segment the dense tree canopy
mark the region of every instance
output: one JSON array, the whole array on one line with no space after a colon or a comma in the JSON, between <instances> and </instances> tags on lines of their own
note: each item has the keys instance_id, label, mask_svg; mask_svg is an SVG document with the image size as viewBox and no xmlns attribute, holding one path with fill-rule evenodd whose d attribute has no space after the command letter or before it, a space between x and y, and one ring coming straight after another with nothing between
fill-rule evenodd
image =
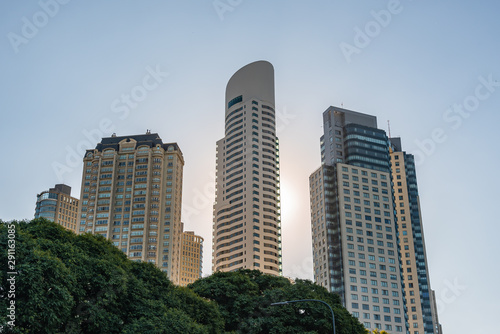
<instances>
[{"instance_id":1,"label":"dense tree canopy","mask_svg":"<svg viewBox=\"0 0 500 334\"><path fill-rule=\"evenodd\" d=\"M309 281L297 280L293 285L287 278L265 275L258 271L243 270L229 273L218 272L209 277L201 279L186 288L175 287L158 268L151 264L129 261L122 252L102 237L86 234L78 236L56 224L42 219L36 219L30 222L14 222L0 224L0 325L5 325L9 321L5 312L11 299L7 293L9 288L8 247L8 225L15 225L16 315L13 333L288 333L332 333L332 320L330 310L323 303L305 302L275 306L270 305L279 301L302 299L318 299L327 303L334 309L337 334L365 334L363 326L342 307L338 296Z\"/></svg>"},{"instance_id":2,"label":"dense tree canopy","mask_svg":"<svg viewBox=\"0 0 500 334\"><path fill-rule=\"evenodd\" d=\"M85 234L77 236L56 224L40 219L16 223L16 298L16 315L14 332L19 333L221 333L224 323L216 304L198 296L188 289L175 287L160 270L151 264L129 261L122 252L102 237ZM0 224L0 323L5 325L8 320L5 315L9 299L6 294L7 282L7 248L7 224Z\"/></svg>"},{"instance_id":3,"label":"dense tree canopy","mask_svg":"<svg viewBox=\"0 0 500 334\"><path fill-rule=\"evenodd\" d=\"M242 270L234 272L218 272L209 277L198 280L189 287L200 296L216 301L226 322L225 330L242 333L332 333L332 318L330 310L327 306L319 302L304 302L274 306L270 305L277 302L304 299L315 299L324 301L332 307L335 315L336 333L341 334L364 334L365 330L356 318L352 317L346 309L341 306L339 295L329 293L326 289L306 280L297 279L293 285L287 278L266 275L254 270Z\"/></svg>"}]
</instances>

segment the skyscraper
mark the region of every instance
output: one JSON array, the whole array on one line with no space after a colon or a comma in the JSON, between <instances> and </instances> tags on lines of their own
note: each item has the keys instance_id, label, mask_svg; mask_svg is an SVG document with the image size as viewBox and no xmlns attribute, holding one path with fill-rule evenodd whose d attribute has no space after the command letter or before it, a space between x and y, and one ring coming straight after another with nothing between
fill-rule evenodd
<instances>
[{"instance_id":1,"label":"skyscraper","mask_svg":"<svg viewBox=\"0 0 500 334\"><path fill-rule=\"evenodd\" d=\"M149 132L145 134L119 137L115 135L102 139L95 149L87 150L84 159L79 216L79 233L87 232L102 235L110 240L133 260L153 263L166 273L175 284L179 284L180 270L180 247L182 230L181 217L182 184L184 159L181 151L176 143L163 143L158 134Z\"/></svg>"},{"instance_id":2,"label":"skyscraper","mask_svg":"<svg viewBox=\"0 0 500 334\"><path fill-rule=\"evenodd\" d=\"M407 322L400 264L396 218L394 214L394 203L391 184L391 171L389 153L389 141L383 130L377 129L375 117L340 108L330 107L324 113L324 133L321 139L322 166L310 176L311 221L313 244L314 277L316 282L331 291L339 294L344 305L369 330L377 328L392 332L407 332Z\"/></svg>"},{"instance_id":3,"label":"skyscraper","mask_svg":"<svg viewBox=\"0 0 500 334\"><path fill-rule=\"evenodd\" d=\"M350 163L346 160L349 153L353 153L353 149L363 147L363 145L354 145L356 137L354 131L362 127L371 131L377 128L377 121L375 116L365 114L345 109L334 107L329 107L323 114L323 124L324 134L320 137L321 147L321 163L332 166L339 162ZM387 143L383 143L377 142L377 151L387 153ZM369 156L373 155L375 152L365 145L362 153ZM387 167L386 154L377 164L382 164L382 168ZM378 129L378 139L384 138L385 132ZM348 137L349 143L344 141L344 136ZM353 155L348 158L353 159L360 154Z\"/></svg>"},{"instance_id":4,"label":"skyscraper","mask_svg":"<svg viewBox=\"0 0 500 334\"><path fill-rule=\"evenodd\" d=\"M403 152L400 138L391 138L391 162L397 219L400 236L400 245L402 256L402 267L404 274L404 284L406 293L408 313L411 334L416 334L420 333L429 334L435 333L435 329L440 327L436 311L434 307L432 297L423 230L414 159L413 155Z\"/></svg>"},{"instance_id":5,"label":"skyscraper","mask_svg":"<svg viewBox=\"0 0 500 334\"><path fill-rule=\"evenodd\" d=\"M45 218L54 222L76 233L77 231L77 218L79 201L77 198L71 197L71 187L64 184L56 184L55 187L41 193L37 195L35 214L35 218Z\"/></svg>"},{"instance_id":6,"label":"skyscraper","mask_svg":"<svg viewBox=\"0 0 500 334\"><path fill-rule=\"evenodd\" d=\"M272 65L265 61L257 61L243 67L234 74L227 84L225 98L225 137L217 142L216 165L216 196L213 215L213 271L230 271L242 268L259 270L272 275L282 274L281 253L281 243L279 179L279 146L276 131L274 82L274 70Z\"/></svg>"},{"instance_id":7,"label":"skyscraper","mask_svg":"<svg viewBox=\"0 0 500 334\"><path fill-rule=\"evenodd\" d=\"M430 284L423 233L414 160L413 156L402 151L400 138L388 138L383 130L377 129L376 117L340 108L330 107L323 113L324 133L321 139L321 156L322 166L310 176L311 219L313 242L314 276L317 283L340 295L345 307L364 324L367 329L382 329L392 332L407 332L413 334L441 333L434 299Z\"/></svg>"}]
</instances>

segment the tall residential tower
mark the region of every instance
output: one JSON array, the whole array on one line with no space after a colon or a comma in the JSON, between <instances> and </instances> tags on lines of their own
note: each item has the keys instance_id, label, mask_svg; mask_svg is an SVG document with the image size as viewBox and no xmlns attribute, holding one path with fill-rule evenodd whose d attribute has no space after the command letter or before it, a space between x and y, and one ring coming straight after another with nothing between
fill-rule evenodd
<instances>
[{"instance_id":1,"label":"tall residential tower","mask_svg":"<svg viewBox=\"0 0 500 334\"><path fill-rule=\"evenodd\" d=\"M413 157L402 151L399 138L390 140L383 130L378 129L376 117L340 108L330 107L323 113L324 133L321 139L321 156L322 166L310 176L311 220L313 243L314 277L317 283L340 295L344 306L370 330L377 328L391 332L403 332L413 334L431 334L435 328L439 328L430 289Z\"/></svg>"},{"instance_id":2,"label":"tall residential tower","mask_svg":"<svg viewBox=\"0 0 500 334\"><path fill-rule=\"evenodd\" d=\"M217 142L216 165L216 195L213 216L213 271L230 271L242 268L249 269L256 269L268 274L277 275L282 274L281 253L281 245L278 138L276 136L275 98L274 89L274 70L272 65L265 61L258 61L243 67L234 74L227 84L225 98L225 137Z\"/></svg>"},{"instance_id":3,"label":"tall residential tower","mask_svg":"<svg viewBox=\"0 0 500 334\"><path fill-rule=\"evenodd\" d=\"M313 245L314 276L316 283L325 287L330 291L338 293L345 307L370 331L376 328L396 333L406 333L407 328L405 302L402 283L397 227L394 212L394 203L392 194L389 152L389 141L384 131L377 128L375 117L339 108L330 107L324 113L324 134L321 139L322 166L310 176L311 222Z\"/></svg>"},{"instance_id":4,"label":"tall residential tower","mask_svg":"<svg viewBox=\"0 0 500 334\"><path fill-rule=\"evenodd\" d=\"M158 134L147 132L146 134L103 138L96 148L85 152L79 213L79 233L88 232L101 235L109 239L133 260L150 262L158 266L175 284L179 284L181 265L181 236L182 232L181 215L182 181L184 159L181 151L176 143L163 143Z\"/></svg>"}]
</instances>

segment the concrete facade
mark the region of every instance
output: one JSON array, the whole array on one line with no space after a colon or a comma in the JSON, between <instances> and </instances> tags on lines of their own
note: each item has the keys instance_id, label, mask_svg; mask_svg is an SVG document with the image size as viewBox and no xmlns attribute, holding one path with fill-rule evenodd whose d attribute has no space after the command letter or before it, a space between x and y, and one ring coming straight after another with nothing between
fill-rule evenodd
<instances>
[{"instance_id":1,"label":"concrete facade","mask_svg":"<svg viewBox=\"0 0 500 334\"><path fill-rule=\"evenodd\" d=\"M104 137L94 150L87 150L83 161L84 165L82 180L79 213L79 233L87 232L101 235L109 239L131 259L137 261L145 261L157 265L171 280L174 284L179 284L180 272L181 268L179 263L182 228L181 219L182 183L184 159L179 147L176 143L163 143L158 134L148 132L142 135Z\"/></svg>"},{"instance_id":2,"label":"concrete facade","mask_svg":"<svg viewBox=\"0 0 500 334\"><path fill-rule=\"evenodd\" d=\"M405 306L399 261L396 225L394 219L390 173L338 163L334 166L323 166L312 174L310 178L311 212L313 243L314 277L316 283L340 295L344 305L367 329L372 330L376 328L392 332L406 332Z\"/></svg>"},{"instance_id":3,"label":"concrete facade","mask_svg":"<svg viewBox=\"0 0 500 334\"><path fill-rule=\"evenodd\" d=\"M195 235L193 231L184 231L181 236L180 265L180 270L179 285L184 286L194 282L198 279L202 277L203 242L204 240L201 236Z\"/></svg>"},{"instance_id":4,"label":"concrete facade","mask_svg":"<svg viewBox=\"0 0 500 334\"><path fill-rule=\"evenodd\" d=\"M235 73L230 79L226 88L225 137L217 142L216 165L216 197L214 205L213 236L213 271L230 271L242 268L259 270L272 275L282 275L281 254L281 232L279 182L279 155L278 140L276 136L276 123L274 93L274 70L270 62L258 61L245 66Z\"/></svg>"},{"instance_id":5,"label":"concrete facade","mask_svg":"<svg viewBox=\"0 0 500 334\"><path fill-rule=\"evenodd\" d=\"M389 141L384 131L377 128L376 117L336 107L329 107L323 114L323 124L324 132L321 138L321 154L322 166L309 177L314 277L316 283L340 295L343 305L369 330L380 329L393 333L407 333L408 326L398 243L398 228L394 211L394 201L392 188L389 149Z\"/></svg>"}]
</instances>

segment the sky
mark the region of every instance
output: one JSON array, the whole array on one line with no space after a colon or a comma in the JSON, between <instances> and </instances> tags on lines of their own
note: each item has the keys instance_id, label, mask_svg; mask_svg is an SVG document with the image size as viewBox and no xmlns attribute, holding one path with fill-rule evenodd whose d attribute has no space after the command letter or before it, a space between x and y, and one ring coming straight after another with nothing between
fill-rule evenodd
<instances>
[{"instance_id":1,"label":"sky","mask_svg":"<svg viewBox=\"0 0 500 334\"><path fill-rule=\"evenodd\" d=\"M0 169L0 220L33 219L37 194L61 182L72 187L72 195L79 198L84 150L94 148L103 136L143 134L149 129L165 142L178 142L184 156L183 213L184 228L204 237L204 275L211 274L212 204L214 199L215 143L224 136L224 97L227 81L239 68L258 60L268 60L275 68L276 103L281 166L283 272L285 276L313 279L308 177L320 164L319 139L322 133L322 113L331 105L377 116L379 128L387 130L388 119L392 137L401 137L404 150L416 156L419 190L431 284L437 295L439 315L445 333L490 332L498 330L496 319L500 294L498 287L500 244L500 229L495 207L499 201L499 166L500 52L500 3L488 0L479 2L406 0L336 1L282 1L244 0L136 1L29 0L0 2L0 65L2 78L0 94L2 158Z\"/></svg>"}]
</instances>

